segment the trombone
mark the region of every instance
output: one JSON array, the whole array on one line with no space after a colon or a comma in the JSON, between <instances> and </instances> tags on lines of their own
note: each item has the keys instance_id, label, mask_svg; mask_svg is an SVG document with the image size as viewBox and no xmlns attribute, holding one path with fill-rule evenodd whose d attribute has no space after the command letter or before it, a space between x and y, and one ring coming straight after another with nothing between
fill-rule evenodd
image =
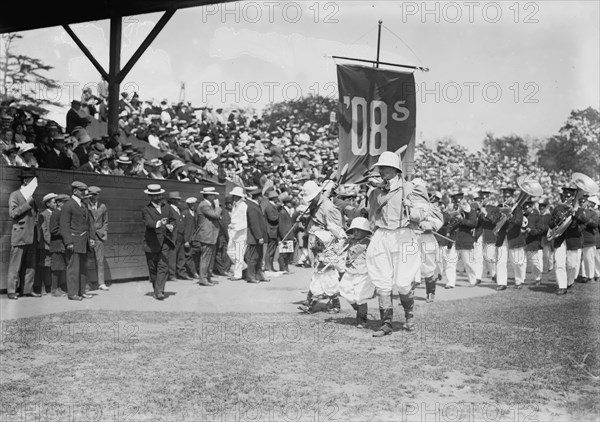
<instances>
[{"instance_id":1,"label":"trombone","mask_svg":"<svg viewBox=\"0 0 600 422\"><path fill-rule=\"evenodd\" d=\"M597 183L593 181L590 177L576 172L572 174L571 182L577 186L577 189L571 204L573 208L573 212L564 218L559 225L554 228L549 229L547 233L547 239L550 241L555 239L561 236L571 224L572 222L574 212L579 208L579 197L585 193L592 195L596 195L599 191L599 187Z\"/></svg>"},{"instance_id":2,"label":"trombone","mask_svg":"<svg viewBox=\"0 0 600 422\"><path fill-rule=\"evenodd\" d=\"M497 236L500 231L506 224L517 208L521 206L531 197L541 196L543 192L543 189L540 183L536 180L532 180L525 176L522 176L517 179L517 184L520 190L519 197L508 213L503 213L500 219L492 232Z\"/></svg>"}]
</instances>

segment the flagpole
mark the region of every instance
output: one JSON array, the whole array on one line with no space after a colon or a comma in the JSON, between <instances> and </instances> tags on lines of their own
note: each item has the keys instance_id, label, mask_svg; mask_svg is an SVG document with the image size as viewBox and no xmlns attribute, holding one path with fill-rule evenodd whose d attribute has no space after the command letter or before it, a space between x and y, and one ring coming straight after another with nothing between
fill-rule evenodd
<instances>
[{"instance_id":1,"label":"flagpole","mask_svg":"<svg viewBox=\"0 0 600 422\"><path fill-rule=\"evenodd\" d=\"M377 50L377 56L375 66L377 68L379 68L380 48L381 40L381 34L382 20L379 20L378 23L378 31Z\"/></svg>"}]
</instances>

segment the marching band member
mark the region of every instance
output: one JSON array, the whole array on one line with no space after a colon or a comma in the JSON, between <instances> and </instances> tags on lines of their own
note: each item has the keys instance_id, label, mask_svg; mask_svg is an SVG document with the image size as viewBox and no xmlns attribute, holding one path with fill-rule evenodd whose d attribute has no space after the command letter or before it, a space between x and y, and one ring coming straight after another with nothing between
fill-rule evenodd
<instances>
[{"instance_id":1,"label":"marching band member","mask_svg":"<svg viewBox=\"0 0 600 422\"><path fill-rule=\"evenodd\" d=\"M420 224L420 228L423 232L421 235L422 260L420 270L422 279L425 283L426 291L426 303L434 302L436 286L436 272L439 253L438 242L433 233L438 231L442 226L444 222L444 217L439 204L442 198L441 192L435 192L430 195L430 206L429 211L426 217Z\"/></svg>"},{"instance_id":2,"label":"marching band member","mask_svg":"<svg viewBox=\"0 0 600 422\"><path fill-rule=\"evenodd\" d=\"M478 279L482 280L484 275L488 275L494 282L496 277L496 236L494 232L495 225L500 217L499 208L490 202L490 198L491 192L486 190L481 190L478 192L479 198L482 202L479 209L478 222L476 230L476 234L481 231L480 237L476 237L475 250L476 257L481 260L481 266L477 268L482 271L476 275Z\"/></svg>"},{"instance_id":3,"label":"marching band member","mask_svg":"<svg viewBox=\"0 0 600 422\"><path fill-rule=\"evenodd\" d=\"M349 240L345 271L340 284L340 295L348 301L356 312L356 320L358 328L366 328L368 308L367 301L373 297L375 293L375 288L369 279L366 263L366 253L371 237L372 233L369 222L366 218L361 217L357 217L352 220L348 230Z\"/></svg>"},{"instance_id":4,"label":"marching band member","mask_svg":"<svg viewBox=\"0 0 600 422\"><path fill-rule=\"evenodd\" d=\"M544 271L549 273L548 276L549 278L551 273L554 271L554 253L552 244L553 242L548 240L547 236L542 236L541 240L541 244L543 253ZM549 228L552 217L552 207L549 202L545 201L540 204L540 212L544 221L544 224Z\"/></svg>"},{"instance_id":5,"label":"marching band member","mask_svg":"<svg viewBox=\"0 0 600 422\"><path fill-rule=\"evenodd\" d=\"M534 202L530 200L523 203L523 211L524 215L527 220L527 225L523 230L525 237L525 248L528 262L532 263L532 272L535 284L540 286L543 269L543 255L542 238L545 238L548 230L548 223L546 218L541 215Z\"/></svg>"},{"instance_id":6,"label":"marching band member","mask_svg":"<svg viewBox=\"0 0 600 422\"><path fill-rule=\"evenodd\" d=\"M329 198L323 195L321 187L313 181L308 181L303 184L302 193L303 200L308 204L309 217L306 228L309 235L308 242L313 270L311 277L311 283L305 305L299 306L300 310L306 313L310 313L319 296L330 296L332 303L331 313L337 313L340 309L339 298L337 298L339 278L335 280L335 285L333 285L332 271L335 267L332 262L326 261L329 257L328 251L332 250L347 238L343 228L343 219L340 211Z\"/></svg>"},{"instance_id":7,"label":"marching band member","mask_svg":"<svg viewBox=\"0 0 600 422\"><path fill-rule=\"evenodd\" d=\"M590 200L589 195L584 195L580 202L582 208L587 222L583 229L582 236L582 251L581 274L581 282L586 283L590 281L594 278L595 269L596 247L596 238L595 234L597 230L599 222L598 219L598 213L592 208L596 205Z\"/></svg>"},{"instance_id":8,"label":"marching band member","mask_svg":"<svg viewBox=\"0 0 600 422\"><path fill-rule=\"evenodd\" d=\"M477 225L477 211L465 200L463 193L454 193L451 197L457 213L449 221L450 228L448 236L456 241L449 248L446 259L447 261L445 271L447 282L444 289L451 289L455 287L456 283L456 274L458 259L462 260L470 285L475 286L479 284L481 280L476 278L478 274L474 251L474 245L475 241L472 233Z\"/></svg>"},{"instance_id":9,"label":"marching band member","mask_svg":"<svg viewBox=\"0 0 600 422\"><path fill-rule=\"evenodd\" d=\"M557 204L552 214L551 228L559 226L567 216L572 215L573 219L570 225L561 235L554 239L553 243L554 251L554 266L558 288L556 292L557 295L563 295L567 293L567 289L571 288L578 274L581 260L582 238L581 234L582 230L582 225L586 223L584 213L582 209L574 209L571 203L573 199L576 189L563 186L561 196L561 203Z\"/></svg>"},{"instance_id":10,"label":"marching band member","mask_svg":"<svg viewBox=\"0 0 600 422\"><path fill-rule=\"evenodd\" d=\"M498 286L496 290L501 291L506 290L508 278L508 261L510 260L513 266L515 281L515 288L520 289L525 280L527 262L525 251L525 237L521 231L523 222L523 207L517 206L507 222L498 232L496 241L497 251L496 278ZM509 204L506 200L504 204Z\"/></svg>"},{"instance_id":11,"label":"marching band member","mask_svg":"<svg viewBox=\"0 0 600 422\"><path fill-rule=\"evenodd\" d=\"M368 273L372 283L375 285L380 307L381 327L372 336L381 337L392 333L393 306L392 301L392 289L397 288L406 319L404 328L409 331L414 331L414 317L413 312L414 300L412 284L421 262L419 242L419 238L415 230L427 214L429 206L426 189L403 180L399 156L390 151L381 154L376 165L383 180L379 187L373 189L369 196L369 218L374 234L367 250L366 260Z\"/></svg>"}]
</instances>

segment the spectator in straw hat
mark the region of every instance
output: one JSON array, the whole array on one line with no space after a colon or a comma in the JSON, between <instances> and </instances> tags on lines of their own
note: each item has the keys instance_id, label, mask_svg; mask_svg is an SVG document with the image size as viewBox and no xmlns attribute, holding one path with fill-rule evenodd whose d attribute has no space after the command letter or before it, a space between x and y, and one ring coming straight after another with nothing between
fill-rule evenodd
<instances>
[{"instance_id":1,"label":"spectator in straw hat","mask_svg":"<svg viewBox=\"0 0 600 422\"><path fill-rule=\"evenodd\" d=\"M175 278L179 279L190 280L192 277L187 276L185 268L185 250L184 246L185 228L185 222L180 206L181 197L179 192L169 192L167 199L168 204L169 204L174 212L174 215L176 219L174 222L175 228L174 232L175 236L175 248L171 249L171 254L169 257L169 281Z\"/></svg>"},{"instance_id":2,"label":"spectator in straw hat","mask_svg":"<svg viewBox=\"0 0 600 422\"><path fill-rule=\"evenodd\" d=\"M37 206L28 186L36 177L33 169L24 169L19 176L21 180L21 188L11 193L8 202L8 212L12 220L11 241L11 250L9 264L7 290L9 299L17 299L17 289L20 283L20 274L22 267L25 267L25 277L22 291L24 295L39 297L40 295L33 292L33 287L35 278L37 237L36 229L37 217Z\"/></svg>"},{"instance_id":3,"label":"spectator in straw hat","mask_svg":"<svg viewBox=\"0 0 600 422\"><path fill-rule=\"evenodd\" d=\"M169 263L168 258L172 250L175 246L173 235L175 228L174 223L176 219L174 212L170 206L161 204L162 195L166 192L157 184L149 184L144 192L149 197L150 201L142 210L142 216L145 226L144 240L143 245L149 271L149 277L153 287L153 292L154 298L160 301L165 299L164 292L169 270Z\"/></svg>"},{"instance_id":4,"label":"spectator in straw hat","mask_svg":"<svg viewBox=\"0 0 600 422\"><path fill-rule=\"evenodd\" d=\"M148 177L152 179L165 179L163 174L162 171L162 161L158 158L155 158L145 163L149 167L149 170Z\"/></svg>"},{"instance_id":5,"label":"spectator in straw hat","mask_svg":"<svg viewBox=\"0 0 600 422\"><path fill-rule=\"evenodd\" d=\"M220 220L222 212L218 199L219 194L214 187L206 187L201 192L204 198L199 204L197 208L197 229L192 239L192 246L195 250L195 255L200 255L200 260L198 264L199 272L199 285L204 286L212 286L219 283L215 280L214 283L211 278L215 259L216 245L220 228Z\"/></svg>"},{"instance_id":6,"label":"spectator in straw hat","mask_svg":"<svg viewBox=\"0 0 600 422\"><path fill-rule=\"evenodd\" d=\"M113 171L113 175L120 176L128 176L129 174L130 169L131 165L131 161L129 157L127 155L123 154L118 157L116 161L117 166Z\"/></svg>"}]
</instances>

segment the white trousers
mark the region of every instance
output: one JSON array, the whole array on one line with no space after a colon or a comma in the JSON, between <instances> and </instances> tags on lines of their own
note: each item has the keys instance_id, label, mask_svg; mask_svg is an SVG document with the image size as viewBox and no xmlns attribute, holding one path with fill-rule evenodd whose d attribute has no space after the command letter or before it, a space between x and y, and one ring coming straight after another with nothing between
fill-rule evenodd
<instances>
[{"instance_id":1,"label":"white trousers","mask_svg":"<svg viewBox=\"0 0 600 422\"><path fill-rule=\"evenodd\" d=\"M494 243L483 243L482 248L483 261L482 264L482 276L489 274L489 277L492 278L496 275L497 248Z\"/></svg>"},{"instance_id":2,"label":"white trousers","mask_svg":"<svg viewBox=\"0 0 600 422\"><path fill-rule=\"evenodd\" d=\"M585 278L594 278L595 269L596 249L595 245L593 246L584 247L582 250L581 275Z\"/></svg>"},{"instance_id":3,"label":"white trousers","mask_svg":"<svg viewBox=\"0 0 600 422\"><path fill-rule=\"evenodd\" d=\"M309 289L314 296L332 296L339 293L339 272L331 267L321 272L313 270Z\"/></svg>"},{"instance_id":4,"label":"white trousers","mask_svg":"<svg viewBox=\"0 0 600 422\"><path fill-rule=\"evenodd\" d=\"M247 232L245 228L236 232L232 231L229 231L229 240L227 253L233 263L233 278L242 278L242 272L247 266L244 261L244 256L247 238Z\"/></svg>"},{"instance_id":5,"label":"white trousers","mask_svg":"<svg viewBox=\"0 0 600 422\"><path fill-rule=\"evenodd\" d=\"M547 244L543 246L543 248L544 268L549 272L554 270L554 261L553 252L551 246Z\"/></svg>"},{"instance_id":6,"label":"white trousers","mask_svg":"<svg viewBox=\"0 0 600 422\"><path fill-rule=\"evenodd\" d=\"M497 247L497 263L496 270L497 284L501 286L506 286L508 279L508 262L509 260L512 264L515 276L515 284L519 285L523 284L526 276L527 259L524 247L516 248L508 248L508 241L505 239L501 247Z\"/></svg>"},{"instance_id":7,"label":"white trousers","mask_svg":"<svg viewBox=\"0 0 600 422\"><path fill-rule=\"evenodd\" d=\"M415 276L421 265L420 240L418 235L411 228L403 228L392 230L378 228L373 235L367 251L366 261L369 277L376 288L378 294L384 295L391 294L393 289L397 288L399 294L406 294L410 293Z\"/></svg>"},{"instance_id":8,"label":"white trousers","mask_svg":"<svg viewBox=\"0 0 600 422\"><path fill-rule=\"evenodd\" d=\"M375 295L375 287L371 282L367 274L356 274L345 272L339 285L340 295L343 297L351 304L355 303L359 305L365 303Z\"/></svg>"},{"instance_id":9,"label":"white trousers","mask_svg":"<svg viewBox=\"0 0 600 422\"><path fill-rule=\"evenodd\" d=\"M438 263L440 256L439 246L434 235L430 233L421 235L421 258L420 275L417 279L418 283L423 278L433 277L436 273Z\"/></svg>"},{"instance_id":10,"label":"white trousers","mask_svg":"<svg viewBox=\"0 0 600 422\"><path fill-rule=\"evenodd\" d=\"M532 274L535 281L541 281L541 277L543 269L543 251L544 250L540 249L535 251L527 251L527 258L528 262L532 264Z\"/></svg>"},{"instance_id":11,"label":"white trousers","mask_svg":"<svg viewBox=\"0 0 600 422\"><path fill-rule=\"evenodd\" d=\"M447 280L447 285L455 287L456 283L456 275L458 260L462 261L470 284L475 285L477 278L477 267L473 249L465 249L457 250L453 244L452 248L442 248L442 257L444 265L444 274Z\"/></svg>"},{"instance_id":12,"label":"white trousers","mask_svg":"<svg viewBox=\"0 0 600 422\"><path fill-rule=\"evenodd\" d=\"M595 277L600 277L600 249L596 249L595 258Z\"/></svg>"},{"instance_id":13,"label":"white trousers","mask_svg":"<svg viewBox=\"0 0 600 422\"><path fill-rule=\"evenodd\" d=\"M580 266L581 256L581 249L567 251L566 242L563 241L560 247L556 248L554 252L554 268L557 281L559 288L563 289L573 284L578 275Z\"/></svg>"}]
</instances>

